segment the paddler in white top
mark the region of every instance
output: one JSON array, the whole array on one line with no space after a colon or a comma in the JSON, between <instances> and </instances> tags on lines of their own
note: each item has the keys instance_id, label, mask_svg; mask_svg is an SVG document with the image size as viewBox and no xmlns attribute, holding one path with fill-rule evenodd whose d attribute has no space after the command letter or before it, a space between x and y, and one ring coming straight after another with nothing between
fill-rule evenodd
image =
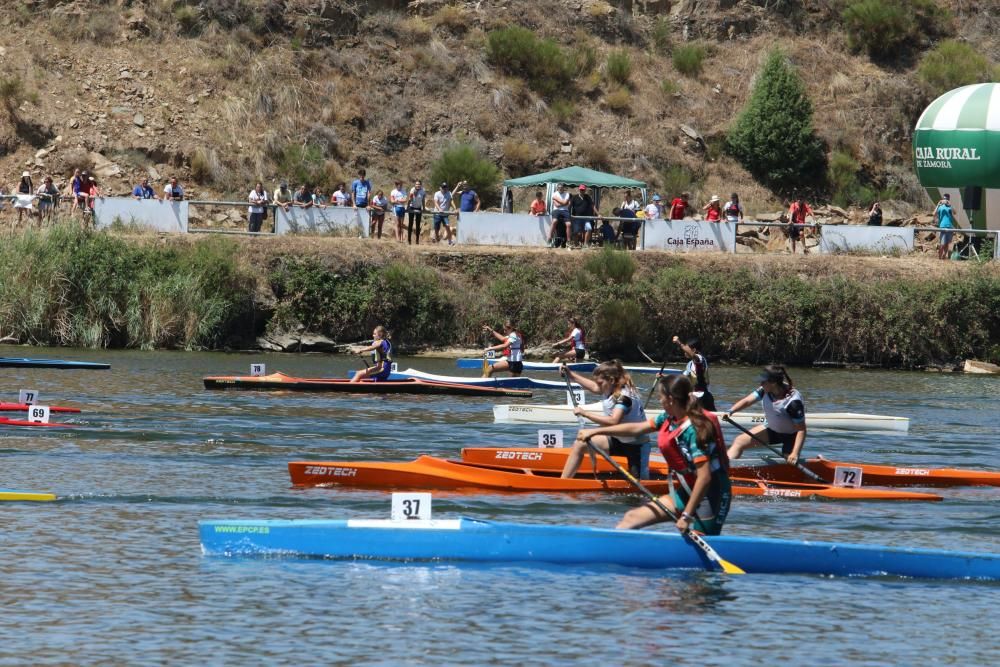
<instances>
[{"instance_id":1,"label":"paddler in white top","mask_svg":"<svg viewBox=\"0 0 1000 667\"><path fill-rule=\"evenodd\" d=\"M509 372L513 376L519 376L523 370L524 337L516 328L512 320L508 319L503 326L503 334L499 333L487 325L483 325L483 331L491 333L494 337L502 342L497 345L484 348L484 354L490 351L503 351L504 358L492 365L487 366L484 373L484 377L491 377L494 373Z\"/></svg>"},{"instance_id":2,"label":"paddler in white top","mask_svg":"<svg viewBox=\"0 0 1000 667\"><path fill-rule=\"evenodd\" d=\"M791 465L798 462L807 434L804 404L801 394L794 387L784 367L770 364L764 368L759 378L761 385L752 393L736 402L727 413L727 417L761 399L766 420L764 424L751 429L751 433L769 444L782 444L782 453ZM728 451L729 460L739 459L743 450L755 444L749 435L741 434L735 438Z\"/></svg>"},{"instance_id":3,"label":"paddler in white top","mask_svg":"<svg viewBox=\"0 0 1000 667\"><path fill-rule=\"evenodd\" d=\"M578 362L584 360L586 355L586 344L585 333L579 321L576 317L571 317L567 319L571 327L571 331L567 337L554 343L552 347L557 347L564 344L572 343L570 349L562 353L557 354L553 359L553 363L557 363L563 361Z\"/></svg>"},{"instance_id":4,"label":"paddler in white top","mask_svg":"<svg viewBox=\"0 0 1000 667\"><path fill-rule=\"evenodd\" d=\"M600 363L593 372L592 378L569 370L565 365L560 368L560 373L588 391L602 395L602 412L587 411L578 405L574 410L574 414L587 419L601 426L614 426L619 424L636 423L645 424L647 420L640 394L619 359ZM648 464L651 446L648 434L643 433L636 435L594 435L590 443L614 456L627 456L630 471L634 476L644 479L649 477ZM577 473L587 449L586 442L576 439L561 474L561 478L573 478Z\"/></svg>"}]
</instances>

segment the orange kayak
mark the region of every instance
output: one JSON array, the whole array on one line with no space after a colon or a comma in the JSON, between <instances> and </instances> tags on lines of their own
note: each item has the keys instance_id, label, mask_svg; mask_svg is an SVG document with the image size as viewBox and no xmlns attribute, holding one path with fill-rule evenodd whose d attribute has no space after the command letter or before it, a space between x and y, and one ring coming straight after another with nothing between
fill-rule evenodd
<instances>
[{"instance_id":1,"label":"orange kayak","mask_svg":"<svg viewBox=\"0 0 1000 667\"><path fill-rule=\"evenodd\" d=\"M942 468L902 467L831 461L818 458L802 461L804 465L825 480L834 481L836 475L843 478L837 481L848 482L843 477L845 470L861 469L861 486L932 486L937 487L960 486L1000 486L1000 472ZM462 462L489 466L526 468L538 471L561 471L568 455L569 448L511 448L482 447L462 449ZM785 463L774 462L765 465L733 466L730 471L731 477L762 479L771 482L798 483L813 481L796 468ZM649 465L652 474L665 474L668 466L661 460L651 459ZM611 465L598 456L597 473L613 472ZM593 473L592 462L587 456L581 467L581 472ZM615 457L620 463L625 464L624 457Z\"/></svg>"},{"instance_id":2,"label":"orange kayak","mask_svg":"<svg viewBox=\"0 0 1000 667\"><path fill-rule=\"evenodd\" d=\"M339 462L305 461L289 462L288 467L293 486L347 486L365 488L393 488L438 490L472 489L517 492L630 492L635 490L627 480L583 478L561 479L556 476L537 475L527 470L500 470L481 467L424 455L412 462ZM647 487L655 493L666 493L668 489L667 481L650 481Z\"/></svg>"},{"instance_id":3,"label":"orange kayak","mask_svg":"<svg viewBox=\"0 0 1000 667\"><path fill-rule=\"evenodd\" d=\"M426 455L410 462L333 462L307 461L289 462L288 467L292 482L295 486L346 486L362 488L394 488L440 490L470 489L515 492L628 492L634 490L628 481L618 478L579 476L569 479L561 479L552 470L548 473L513 467L488 467L441 459ZM733 479L733 495L809 499L818 497L845 500L942 500L938 495L886 490L844 488L823 485L770 483L749 479ZM669 485L666 479L650 479L642 482L651 492L661 494L668 493Z\"/></svg>"}]
</instances>

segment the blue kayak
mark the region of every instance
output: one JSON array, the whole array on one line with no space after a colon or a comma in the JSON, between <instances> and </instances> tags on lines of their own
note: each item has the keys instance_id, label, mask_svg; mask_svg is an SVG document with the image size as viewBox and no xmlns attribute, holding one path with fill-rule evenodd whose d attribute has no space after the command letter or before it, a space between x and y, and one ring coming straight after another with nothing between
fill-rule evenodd
<instances>
[{"instance_id":1,"label":"blue kayak","mask_svg":"<svg viewBox=\"0 0 1000 667\"><path fill-rule=\"evenodd\" d=\"M562 364L558 363L523 361L523 367L525 371L544 372L558 372ZM566 364L570 370L582 373L591 372L597 367L598 363L593 361L571 362ZM457 367L464 369L482 369L482 358L461 358L457 360ZM626 370L633 374L655 374L660 371L660 367L648 366L625 366ZM676 374L682 372L681 369L663 368L663 374ZM491 365L501 360L502 356L488 360Z\"/></svg>"},{"instance_id":2,"label":"blue kayak","mask_svg":"<svg viewBox=\"0 0 1000 667\"><path fill-rule=\"evenodd\" d=\"M508 389L545 389L566 391L566 381L540 380L522 376L512 376L500 375L490 378L438 375L409 368L405 370L392 372L389 377L388 381L401 381L416 379L443 384L456 384ZM350 371L348 375L352 377L358 371ZM578 384L573 384L574 388L579 388Z\"/></svg>"},{"instance_id":3,"label":"blue kayak","mask_svg":"<svg viewBox=\"0 0 1000 667\"><path fill-rule=\"evenodd\" d=\"M0 357L0 367L23 368L79 369L93 370L106 369L110 369L110 364L105 363L63 360L47 358L22 358Z\"/></svg>"},{"instance_id":4,"label":"blue kayak","mask_svg":"<svg viewBox=\"0 0 1000 667\"><path fill-rule=\"evenodd\" d=\"M676 532L628 531L585 527L517 524L463 518L452 520L406 521L368 520L258 520L204 521L199 524L202 551L207 555L238 557L293 557L419 561L431 560L500 563L546 563L570 565L607 565L660 569L713 569L697 547ZM924 549L732 536L706 537L721 557L751 574L805 574L843 576L890 576L941 579L1000 580L1000 554L970 553Z\"/></svg>"}]
</instances>

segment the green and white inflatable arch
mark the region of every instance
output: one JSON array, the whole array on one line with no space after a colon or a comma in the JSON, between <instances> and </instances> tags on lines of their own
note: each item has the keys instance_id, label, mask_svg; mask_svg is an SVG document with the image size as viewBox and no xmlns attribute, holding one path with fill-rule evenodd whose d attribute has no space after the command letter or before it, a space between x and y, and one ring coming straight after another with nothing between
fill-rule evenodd
<instances>
[{"instance_id":1,"label":"green and white inflatable arch","mask_svg":"<svg viewBox=\"0 0 1000 667\"><path fill-rule=\"evenodd\" d=\"M968 227L969 223L962 197L967 186L983 187L981 209L973 213L974 228L1000 230L1000 84L988 83L970 85L955 89L938 98L928 106L917 121L913 139L914 161L919 181L934 202L938 201L944 193L949 193L961 226Z\"/></svg>"}]
</instances>

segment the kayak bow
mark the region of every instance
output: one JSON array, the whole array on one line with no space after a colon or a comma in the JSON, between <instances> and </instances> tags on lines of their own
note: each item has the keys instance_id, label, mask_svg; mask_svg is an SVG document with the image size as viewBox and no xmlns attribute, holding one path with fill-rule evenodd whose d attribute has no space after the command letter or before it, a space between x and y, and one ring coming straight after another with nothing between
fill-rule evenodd
<instances>
[{"instance_id":1,"label":"kayak bow","mask_svg":"<svg viewBox=\"0 0 1000 667\"><path fill-rule=\"evenodd\" d=\"M496 387L484 387L465 384L446 384L413 379L398 381L372 381L366 380L354 383L342 378L299 378L279 373L262 376L207 376L203 380L205 389L277 390L298 391L387 394L392 393L423 394L441 394L471 396L492 396L531 397L531 391Z\"/></svg>"}]
</instances>

